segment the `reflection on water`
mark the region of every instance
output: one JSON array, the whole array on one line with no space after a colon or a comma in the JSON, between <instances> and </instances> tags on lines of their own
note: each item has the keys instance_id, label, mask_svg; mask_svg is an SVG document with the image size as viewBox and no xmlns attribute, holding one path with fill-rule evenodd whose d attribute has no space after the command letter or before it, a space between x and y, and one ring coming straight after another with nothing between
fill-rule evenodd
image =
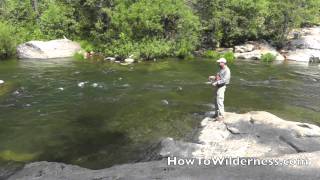
<instances>
[{"instance_id":1,"label":"reflection on water","mask_svg":"<svg viewBox=\"0 0 320 180\"><path fill-rule=\"evenodd\" d=\"M211 60L170 60L153 63L146 62L129 66L121 66L114 64L93 64L82 62L76 62L69 59L49 60L5 61L0 63L0 79L6 80L7 88L0 96L0 160L31 161L42 160L66 162L96 169L138 160L152 144L162 137L184 138L196 127L205 112L212 110L213 89L204 83L208 76L217 71L217 65ZM255 110L263 110L268 111L286 119L316 123L320 124L320 70L318 66L303 66L295 64L279 64L269 65L250 62L238 62L230 67L232 71L232 84L226 89L226 111L244 112Z\"/></svg>"}]
</instances>

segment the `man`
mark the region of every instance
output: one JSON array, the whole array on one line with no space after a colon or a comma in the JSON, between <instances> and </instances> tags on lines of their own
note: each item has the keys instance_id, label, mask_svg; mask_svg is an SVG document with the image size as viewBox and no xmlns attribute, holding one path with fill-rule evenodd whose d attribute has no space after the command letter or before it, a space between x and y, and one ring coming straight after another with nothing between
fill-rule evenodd
<instances>
[{"instance_id":1,"label":"man","mask_svg":"<svg viewBox=\"0 0 320 180\"><path fill-rule=\"evenodd\" d=\"M216 76L209 76L209 80L212 81L212 85L216 87L216 91L215 108L217 120L223 120L225 111L224 110L224 96L226 88L226 84L227 86L230 82L231 74L230 70L226 64L227 64L227 62L225 58L221 58L216 62L220 64L219 65L220 70L217 74Z\"/></svg>"}]
</instances>

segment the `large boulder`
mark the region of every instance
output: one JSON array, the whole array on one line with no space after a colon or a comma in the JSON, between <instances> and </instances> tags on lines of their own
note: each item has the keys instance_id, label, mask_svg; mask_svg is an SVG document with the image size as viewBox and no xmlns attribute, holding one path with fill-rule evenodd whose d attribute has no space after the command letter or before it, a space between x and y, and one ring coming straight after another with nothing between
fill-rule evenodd
<instances>
[{"instance_id":1,"label":"large boulder","mask_svg":"<svg viewBox=\"0 0 320 180\"><path fill-rule=\"evenodd\" d=\"M314 59L320 58L320 27L315 27L313 28L306 28L299 30L300 31L296 30L294 31L298 34L300 34L295 37L290 37L292 38L285 49L287 52L287 59L289 60L301 62L309 62L313 60Z\"/></svg>"},{"instance_id":2,"label":"large boulder","mask_svg":"<svg viewBox=\"0 0 320 180\"><path fill-rule=\"evenodd\" d=\"M164 146L161 152L160 150L161 155L185 158L203 158L210 159L217 156L238 157L267 157L306 152L320 151L320 127L312 124L288 121L283 120L276 116L266 112L260 111L262 112L250 112L245 114L227 113L224 121L215 121L209 118L205 118L201 123L202 128L199 133L198 143L182 142L171 139L165 139L162 144Z\"/></svg>"},{"instance_id":3,"label":"large boulder","mask_svg":"<svg viewBox=\"0 0 320 180\"><path fill-rule=\"evenodd\" d=\"M19 58L22 59L41 59L60 58L71 57L77 52L81 50L81 48L80 44L67 39L57 39L59 40L43 41L31 41L21 44L17 47L17 53Z\"/></svg>"}]
</instances>

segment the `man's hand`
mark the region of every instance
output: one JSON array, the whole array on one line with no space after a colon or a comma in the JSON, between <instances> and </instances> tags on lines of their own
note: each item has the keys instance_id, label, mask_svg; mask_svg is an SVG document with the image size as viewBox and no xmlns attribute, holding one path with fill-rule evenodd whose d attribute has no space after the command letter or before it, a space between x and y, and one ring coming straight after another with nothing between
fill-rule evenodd
<instances>
[{"instance_id":1,"label":"man's hand","mask_svg":"<svg viewBox=\"0 0 320 180\"><path fill-rule=\"evenodd\" d=\"M208 80L211 81L215 81L216 77L214 76L209 76Z\"/></svg>"},{"instance_id":2,"label":"man's hand","mask_svg":"<svg viewBox=\"0 0 320 180\"><path fill-rule=\"evenodd\" d=\"M211 84L214 86L218 86L216 85L219 83L215 82Z\"/></svg>"}]
</instances>

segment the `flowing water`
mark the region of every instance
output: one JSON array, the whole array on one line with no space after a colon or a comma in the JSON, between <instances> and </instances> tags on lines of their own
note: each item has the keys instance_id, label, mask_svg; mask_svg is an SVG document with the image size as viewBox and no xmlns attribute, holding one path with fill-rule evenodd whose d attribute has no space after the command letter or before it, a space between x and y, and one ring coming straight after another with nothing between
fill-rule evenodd
<instances>
[{"instance_id":1,"label":"flowing water","mask_svg":"<svg viewBox=\"0 0 320 180\"><path fill-rule=\"evenodd\" d=\"M140 160L150 146L163 137L172 137L178 139L186 138L193 129L197 127L204 113L212 110L213 98L213 88L205 84L208 76L214 74L218 69L214 61L202 59L184 60L171 59L154 62L147 62L125 66L110 63L98 64L76 61L69 59L59 59L55 60L28 60L22 61L12 60L0 62L0 78L6 82L0 86L0 162L27 162L44 160L62 162L79 165L84 167L96 169L107 167L118 164ZM320 124L320 69L318 65L278 64L269 65L255 62L237 62L230 66L232 73L232 84L227 87L225 103L227 111L238 112L245 112L253 110L262 110L271 112L285 119Z\"/></svg>"}]
</instances>

